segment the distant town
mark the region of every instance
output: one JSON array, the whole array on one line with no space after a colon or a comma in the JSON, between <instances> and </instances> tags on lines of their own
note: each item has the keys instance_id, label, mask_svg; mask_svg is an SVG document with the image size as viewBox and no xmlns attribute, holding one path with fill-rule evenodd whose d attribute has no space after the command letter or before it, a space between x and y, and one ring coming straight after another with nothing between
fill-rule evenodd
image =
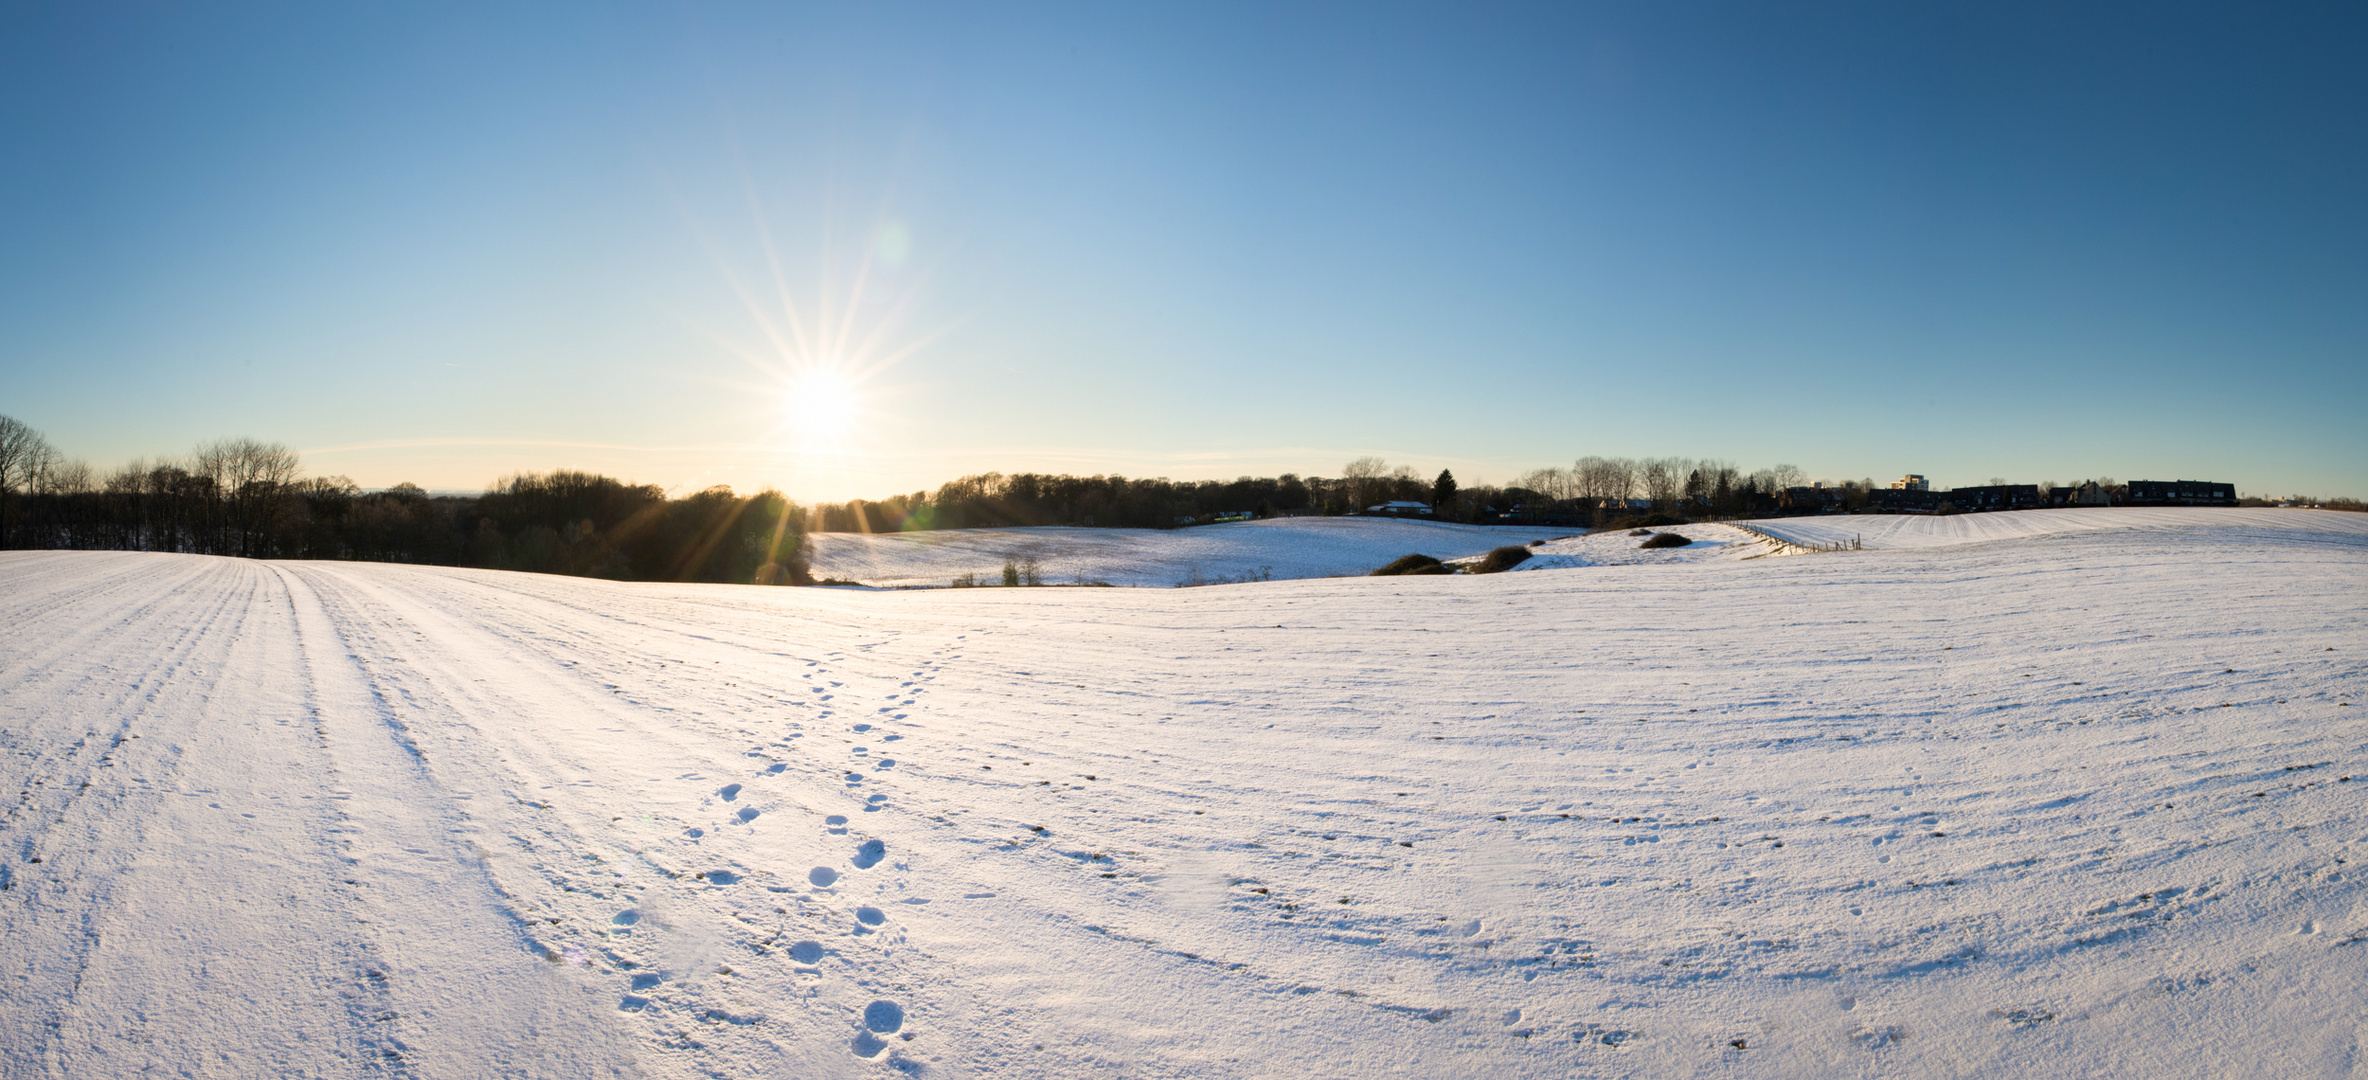
<instances>
[{"instance_id":1,"label":"distant town","mask_svg":"<svg viewBox=\"0 0 2368 1080\"><path fill-rule=\"evenodd\" d=\"M1787 488L1778 503L1787 511L1816 513L1854 511L1893 513L1980 512L2078 506L2239 506L2234 484L2191 480L2158 481L2141 479L2123 484L2093 480L2070 486L2041 486L2037 484L2000 484L1937 490L1920 474L1907 474L1884 488L1865 491L1863 501L1854 507L1841 489L1817 485Z\"/></svg>"}]
</instances>

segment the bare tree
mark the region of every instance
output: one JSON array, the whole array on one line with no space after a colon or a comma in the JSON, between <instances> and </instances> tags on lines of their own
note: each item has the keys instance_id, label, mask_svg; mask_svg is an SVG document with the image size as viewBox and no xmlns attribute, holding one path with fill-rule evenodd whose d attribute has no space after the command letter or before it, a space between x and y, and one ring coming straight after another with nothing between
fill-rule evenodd
<instances>
[{"instance_id":1,"label":"bare tree","mask_svg":"<svg viewBox=\"0 0 2368 1080\"><path fill-rule=\"evenodd\" d=\"M1807 482L1805 473L1797 466L1785 463L1779 463L1767 471L1774 490L1780 491L1788 488L1802 486Z\"/></svg>"},{"instance_id":2,"label":"bare tree","mask_svg":"<svg viewBox=\"0 0 2368 1080\"><path fill-rule=\"evenodd\" d=\"M1635 498L1641 484L1642 468L1639 462L1630 458L1615 458L1607 460L1607 497L1618 500L1624 505L1626 501Z\"/></svg>"},{"instance_id":3,"label":"bare tree","mask_svg":"<svg viewBox=\"0 0 2368 1080\"><path fill-rule=\"evenodd\" d=\"M1599 504L1609 501L1623 502L1633 497L1639 483L1640 465L1632 459L1589 456L1578 460L1574 465L1574 496Z\"/></svg>"},{"instance_id":4,"label":"bare tree","mask_svg":"<svg viewBox=\"0 0 2368 1080\"><path fill-rule=\"evenodd\" d=\"M1381 488L1381 481L1389 474L1390 468L1385 460L1379 457L1367 456L1353 460L1344 466L1342 477L1353 504L1352 511L1361 510L1374 503L1373 497Z\"/></svg>"},{"instance_id":5,"label":"bare tree","mask_svg":"<svg viewBox=\"0 0 2368 1080\"><path fill-rule=\"evenodd\" d=\"M84 460L55 458L36 480L35 485L40 493L46 495L75 495L88 493L97 490L92 467Z\"/></svg>"},{"instance_id":6,"label":"bare tree","mask_svg":"<svg viewBox=\"0 0 2368 1080\"><path fill-rule=\"evenodd\" d=\"M1598 503L1606 497L1604 490L1607 485L1603 458L1588 456L1576 459L1571 468L1574 496L1592 503Z\"/></svg>"},{"instance_id":7,"label":"bare tree","mask_svg":"<svg viewBox=\"0 0 2368 1080\"><path fill-rule=\"evenodd\" d=\"M1530 471L1516 476L1512 486L1534 492L1549 499L1558 501L1569 497L1568 493L1571 483L1568 472L1558 467L1547 467Z\"/></svg>"},{"instance_id":8,"label":"bare tree","mask_svg":"<svg viewBox=\"0 0 2368 1080\"><path fill-rule=\"evenodd\" d=\"M10 535L9 502L17 493L34 491L56 456L55 451L39 432L14 418L0 415L0 547L6 546Z\"/></svg>"},{"instance_id":9,"label":"bare tree","mask_svg":"<svg viewBox=\"0 0 2368 1080\"><path fill-rule=\"evenodd\" d=\"M1678 458L1653 458L1642 461L1640 471L1646 497L1658 507L1672 506L1680 496L1686 475L1690 470L1686 461Z\"/></svg>"},{"instance_id":10,"label":"bare tree","mask_svg":"<svg viewBox=\"0 0 2368 1080\"><path fill-rule=\"evenodd\" d=\"M219 521L227 530L225 552L246 556L261 556L265 528L281 496L289 490L299 472L300 462L296 452L283 444L262 442L251 438L234 438L200 446L194 454L198 472L212 481L217 500L223 503Z\"/></svg>"}]
</instances>

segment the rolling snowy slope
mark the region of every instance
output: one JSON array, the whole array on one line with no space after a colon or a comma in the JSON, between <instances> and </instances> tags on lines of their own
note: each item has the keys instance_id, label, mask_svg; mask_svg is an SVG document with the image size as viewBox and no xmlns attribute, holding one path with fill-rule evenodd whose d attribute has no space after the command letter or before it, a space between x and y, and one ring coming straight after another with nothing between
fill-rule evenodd
<instances>
[{"instance_id":1,"label":"rolling snowy slope","mask_svg":"<svg viewBox=\"0 0 2368 1080\"><path fill-rule=\"evenodd\" d=\"M1937 516L1905 515L1858 515L1787 518L1750 522L1758 530L1786 541L1807 546L1862 541L1866 548L1930 548L1998 540L2026 539L2098 530L2148 530L2173 534L2194 530L2220 530L2232 527L2303 534L2329 533L2368 537L2368 514L2302 509L2258 508L2116 508L2092 507Z\"/></svg>"},{"instance_id":2,"label":"rolling snowy slope","mask_svg":"<svg viewBox=\"0 0 2368 1080\"><path fill-rule=\"evenodd\" d=\"M1633 535L1633 530L1611 530L1555 539L1533 547L1533 557L1511 568L1515 572L1632 565L1662 565L1755 558L1778 553L1783 549L1741 529L1722 524L1704 523L1649 530L1653 532L1672 532L1686 537L1691 543L1679 548L1646 549L1641 546L1646 538Z\"/></svg>"},{"instance_id":3,"label":"rolling snowy slope","mask_svg":"<svg viewBox=\"0 0 2368 1080\"><path fill-rule=\"evenodd\" d=\"M1339 517L1275 519L1172 530L1055 528L949 530L879 535L824 533L808 537L815 576L883 586L943 586L967 573L995 583L1006 560L1035 557L1047 583L1103 582L1114 585L1166 587L1186 583L1363 575L1409 552L1447 559L1481 554L1496 546L1570 535L1571 529L1484 527L1401 519Z\"/></svg>"},{"instance_id":4,"label":"rolling snowy slope","mask_svg":"<svg viewBox=\"0 0 2368 1080\"><path fill-rule=\"evenodd\" d=\"M0 553L0 881L0 1075L641 1076L2351 1076L2362 1068L2368 974L2368 536L2235 518L2213 526L2106 528L1981 544L1464 577L1305 580L1186 590L1000 589L873 592L626 584L448 569L120 554Z\"/></svg>"}]
</instances>

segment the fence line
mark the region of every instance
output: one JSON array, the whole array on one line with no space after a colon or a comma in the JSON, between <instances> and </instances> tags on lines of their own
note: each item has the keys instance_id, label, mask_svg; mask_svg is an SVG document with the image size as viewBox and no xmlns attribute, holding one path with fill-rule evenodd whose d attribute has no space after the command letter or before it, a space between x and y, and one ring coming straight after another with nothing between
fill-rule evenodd
<instances>
[{"instance_id":1,"label":"fence line","mask_svg":"<svg viewBox=\"0 0 2368 1080\"><path fill-rule=\"evenodd\" d=\"M1848 541L1839 540L1828 543L1818 543L1806 544L1781 538L1756 527L1747 524L1728 522L1730 526L1747 532L1778 548L1780 553L1809 553L1863 550L1863 535L1856 535Z\"/></svg>"}]
</instances>

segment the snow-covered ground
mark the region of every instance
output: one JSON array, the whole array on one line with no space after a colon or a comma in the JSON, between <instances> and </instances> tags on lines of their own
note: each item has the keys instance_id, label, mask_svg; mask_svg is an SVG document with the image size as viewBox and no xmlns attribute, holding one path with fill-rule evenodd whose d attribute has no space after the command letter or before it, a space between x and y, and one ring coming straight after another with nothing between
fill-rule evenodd
<instances>
[{"instance_id":1,"label":"snow-covered ground","mask_svg":"<svg viewBox=\"0 0 2368 1080\"><path fill-rule=\"evenodd\" d=\"M15 790L0 836L0 1075L27 1076L1379 1076L2349 1076L2361 1071L2368 1018L2368 541L2345 515L2307 514L1930 547L1470 577L1315 579L1199 589L808 590L633 584L448 569L125 554L0 553L0 778Z\"/></svg>"},{"instance_id":2,"label":"snow-covered ground","mask_svg":"<svg viewBox=\"0 0 2368 1080\"><path fill-rule=\"evenodd\" d=\"M1336 517L1277 519L1171 530L1052 528L949 530L879 535L822 532L808 537L814 575L881 586L943 586L967 574L990 583L999 582L1005 560L1035 557L1047 584L1091 583L1164 587L1190 583L1364 575L1410 552L1448 559L1479 555L1496 546L1570 535L1574 529L1485 527L1401 519Z\"/></svg>"},{"instance_id":3,"label":"snow-covered ground","mask_svg":"<svg viewBox=\"0 0 2368 1080\"><path fill-rule=\"evenodd\" d=\"M1649 537L1633 535L1634 530L1612 530L1558 538L1533 547L1533 557L1511 568L1515 572L1646 564L1659 565L1743 559L1782 553L1787 551L1743 530L1723 524L1701 523L1647 530L1652 533L1672 532L1686 537L1691 543L1682 547L1646 549L1641 546Z\"/></svg>"},{"instance_id":4,"label":"snow-covered ground","mask_svg":"<svg viewBox=\"0 0 2368 1080\"><path fill-rule=\"evenodd\" d=\"M1804 546L1862 541L1865 548L1929 548L1996 540L2025 539L2105 529L2154 531L2175 535L2195 530L2241 526L2249 529L2368 536L2368 514L2302 509L2256 508L2063 508L2058 509L1937 516L1903 515L1848 515L1774 519L1748 523L1771 536Z\"/></svg>"}]
</instances>

